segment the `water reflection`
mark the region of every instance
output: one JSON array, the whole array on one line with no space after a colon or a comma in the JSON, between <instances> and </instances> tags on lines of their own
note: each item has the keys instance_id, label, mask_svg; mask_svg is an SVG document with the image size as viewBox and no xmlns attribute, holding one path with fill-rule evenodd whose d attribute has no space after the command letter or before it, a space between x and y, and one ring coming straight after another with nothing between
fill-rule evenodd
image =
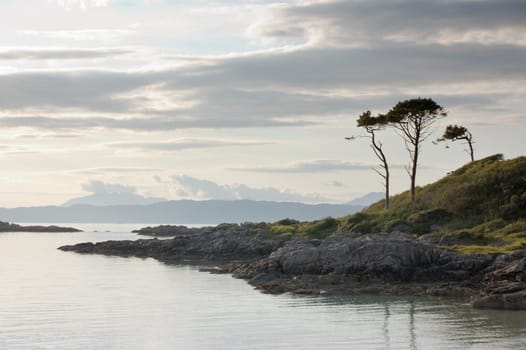
<instances>
[{"instance_id":1,"label":"water reflection","mask_svg":"<svg viewBox=\"0 0 526 350\"><path fill-rule=\"evenodd\" d=\"M460 301L446 298L421 297L350 296L310 297L289 295L289 302L286 308L302 308L309 307L320 309L328 313L352 315L360 315L358 319L350 317L332 320L336 322L346 322L356 329L363 328L366 335L373 337L377 335L377 340L381 339L381 348L388 349L403 348L408 349L428 349L432 343L437 346L447 344L456 344L453 347L490 349L498 343L498 349L513 348L526 348L526 314L520 311L480 310L473 309L467 304ZM356 326L354 322L356 319L366 323L365 327Z\"/></svg>"},{"instance_id":2,"label":"water reflection","mask_svg":"<svg viewBox=\"0 0 526 350\"><path fill-rule=\"evenodd\" d=\"M266 295L254 290L245 282L226 275L215 275L197 272L196 268L168 266L151 259L132 259L64 253L55 249L59 245L91 240L118 239L134 239L138 236L115 232L109 234L84 232L80 234L0 234L0 349L194 349L448 349L508 349L526 348L526 315L522 312L473 310L469 305L445 299L366 296L328 296L310 297L291 295Z\"/></svg>"}]
</instances>

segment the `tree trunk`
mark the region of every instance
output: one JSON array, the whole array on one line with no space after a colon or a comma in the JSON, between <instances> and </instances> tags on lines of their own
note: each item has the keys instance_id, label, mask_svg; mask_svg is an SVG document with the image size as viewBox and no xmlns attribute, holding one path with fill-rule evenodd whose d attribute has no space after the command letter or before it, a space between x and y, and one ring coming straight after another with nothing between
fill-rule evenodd
<instances>
[{"instance_id":1,"label":"tree trunk","mask_svg":"<svg viewBox=\"0 0 526 350\"><path fill-rule=\"evenodd\" d=\"M472 143L472 135L468 132L467 140L470 152L471 161L473 162L474 160L474 151Z\"/></svg>"},{"instance_id":2,"label":"tree trunk","mask_svg":"<svg viewBox=\"0 0 526 350\"><path fill-rule=\"evenodd\" d=\"M412 167L410 177L410 186L411 204L415 204L415 196L416 180L417 166L419 150L419 143L420 141L418 135L415 143L414 146L414 152L412 162Z\"/></svg>"},{"instance_id":3,"label":"tree trunk","mask_svg":"<svg viewBox=\"0 0 526 350\"><path fill-rule=\"evenodd\" d=\"M379 159L382 163L382 166L384 170L384 175L377 171L377 172L385 181L384 185L385 189L385 209L389 209L389 178L390 174L389 173L389 169L386 157L382 149L382 144L376 142L374 130L370 129L366 131L369 132L371 136L371 145L375 154Z\"/></svg>"},{"instance_id":4,"label":"tree trunk","mask_svg":"<svg viewBox=\"0 0 526 350\"><path fill-rule=\"evenodd\" d=\"M385 181L385 209L389 209L389 204L390 206L389 200L390 196L389 181L389 175L390 177L389 170L387 164L387 162L384 162L385 170L385 176L386 174Z\"/></svg>"}]
</instances>

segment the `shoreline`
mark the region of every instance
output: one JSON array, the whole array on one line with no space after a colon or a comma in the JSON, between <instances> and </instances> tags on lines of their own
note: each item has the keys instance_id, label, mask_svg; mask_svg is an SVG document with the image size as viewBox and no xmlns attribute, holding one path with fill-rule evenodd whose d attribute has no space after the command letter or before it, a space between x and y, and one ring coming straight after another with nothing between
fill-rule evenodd
<instances>
[{"instance_id":1,"label":"shoreline","mask_svg":"<svg viewBox=\"0 0 526 350\"><path fill-rule=\"evenodd\" d=\"M183 229L171 239L140 239L136 241L110 241L95 243L83 243L59 247L60 250L88 254L117 255L127 257L151 257L165 263L203 266L200 271L215 273L228 273L237 278L243 279L262 292L277 294L288 292L313 295L336 294L423 295L462 298L478 308L526 310L526 250L521 250L508 255L493 256L481 254L466 255L445 250L399 232L368 235L348 234L333 235L323 239L308 239L270 235L257 224L246 223L242 224L225 224L193 230L191 234Z\"/></svg>"}]
</instances>

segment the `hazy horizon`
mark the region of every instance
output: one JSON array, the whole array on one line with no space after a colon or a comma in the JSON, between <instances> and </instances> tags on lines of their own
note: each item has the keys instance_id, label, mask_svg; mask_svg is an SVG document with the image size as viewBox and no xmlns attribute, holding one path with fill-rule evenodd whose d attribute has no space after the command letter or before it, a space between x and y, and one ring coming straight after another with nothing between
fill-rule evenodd
<instances>
[{"instance_id":1,"label":"hazy horizon","mask_svg":"<svg viewBox=\"0 0 526 350\"><path fill-rule=\"evenodd\" d=\"M115 191L146 197L196 200L249 198L259 200L344 203L368 193L383 191L380 178L371 170L377 163L366 139L344 140L346 136L363 134L356 126L357 116L366 110L381 114L403 99L429 96L447 109L449 116L436 124L437 131L423 144L416 184L422 185L435 181L469 160L462 144L452 142L449 149L431 144L447 124L462 124L474 134L476 158L502 153L509 159L525 153L519 145L526 130L526 3L518 0L442 1L378 1L299 0L263 1L206 0L190 1L142 0L3 0L0 4L3 19L0 25L0 160L0 207L60 205L72 198ZM404 168L409 159L402 140L393 130L379 134L392 167L392 194L408 190L409 180Z\"/></svg>"}]
</instances>

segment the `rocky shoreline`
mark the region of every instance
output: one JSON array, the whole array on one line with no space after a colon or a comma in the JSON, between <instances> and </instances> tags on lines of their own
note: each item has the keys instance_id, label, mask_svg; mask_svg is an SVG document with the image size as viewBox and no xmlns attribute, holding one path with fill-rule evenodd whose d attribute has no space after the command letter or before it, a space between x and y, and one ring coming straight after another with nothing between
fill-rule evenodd
<instances>
[{"instance_id":1,"label":"rocky shoreline","mask_svg":"<svg viewBox=\"0 0 526 350\"><path fill-rule=\"evenodd\" d=\"M495 256L480 254L466 255L442 249L424 240L419 240L399 232L364 235L353 233L343 233L322 239L307 239L283 236L272 236L265 230L264 225L247 223L242 225L226 224L198 229L189 229L182 226L172 227L173 239L140 239L136 241L111 241L96 243L83 243L58 248L64 251L73 251L79 253L142 257L150 257L169 264L193 264L201 266L203 271L231 274L235 277L244 279L260 290L271 293L326 294L358 293L396 295L428 295L462 297L471 302L474 307L483 308L526 310L526 249L506 255ZM170 226L163 226L163 237L170 231ZM148 233L155 236L155 228L149 228Z\"/></svg>"}]
</instances>

